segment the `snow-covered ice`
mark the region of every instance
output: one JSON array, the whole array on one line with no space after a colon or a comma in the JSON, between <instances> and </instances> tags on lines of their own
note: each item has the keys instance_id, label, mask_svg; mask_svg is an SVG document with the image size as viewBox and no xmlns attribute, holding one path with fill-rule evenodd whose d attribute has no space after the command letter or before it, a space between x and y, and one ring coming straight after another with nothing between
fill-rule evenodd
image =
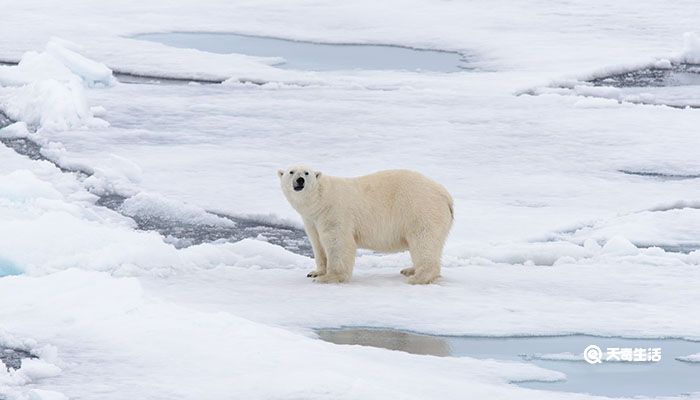
<instances>
[{"instance_id":1,"label":"snow-covered ice","mask_svg":"<svg viewBox=\"0 0 700 400\"><path fill-rule=\"evenodd\" d=\"M700 363L700 353L695 353L697 354L693 354L686 356L678 357L677 359L681 361L695 363Z\"/></svg>"},{"instance_id":2,"label":"snow-covered ice","mask_svg":"<svg viewBox=\"0 0 700 400\"><path fill-rule=\"evenodd\" d=\"M335 2L194 2L190 0L93 4L71 0L49 10L41 1L29 0L7 5L0 43L0 60L20 63L0 66L0 112L8 117L0 141L31 139L42 156L33 161L0 144L0 345L25 350L37 357L18 370L0 368L0 399L127 398L333 398L462 398L581 399L593 396L532 390L507 384L511 381L563 379L562 374L521 362L421 356L360 347L340 347L317 340L313 328L352 326L397 328L431 334L504 336L584 333L611 336L700 338L698 282L700 278L699 110L640 104L689 100L697 86L631 91L625 88L590 84L593 78L650 67L667 70L680 62L697 62L697 5L693 2L528 2L467 3L424 0ZM387 168L416 168L444 184L455 196L456 222L445 251L443 277L435 286L407 286L397 271L411 263L407 254L360 253L353 281L347 285L318 285L305 278L314 260L265 241L264 236L235 242L217 241L178 248L157 232L139 230L131 216L228 227L240 216L297 228L301 222L279 191L275 170L301 160L331 175L352 176ZM453 73L394 71L307 71L274 67L278 59L239 54L217 54L132 39L136 33L175 32L226 32L329 43L385 44L469 53L475 70ZM156 85L124 84L113 78L120 73L226 81L222 84ZM106 193L127 198L116 211L97 204Z\"/></svg>"}]
</instances>

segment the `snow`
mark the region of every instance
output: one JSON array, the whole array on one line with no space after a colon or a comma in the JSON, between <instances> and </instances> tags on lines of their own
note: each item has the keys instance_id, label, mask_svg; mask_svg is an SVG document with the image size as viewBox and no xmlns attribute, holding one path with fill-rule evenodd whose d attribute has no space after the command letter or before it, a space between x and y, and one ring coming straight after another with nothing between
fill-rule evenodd
<instances>
[{"instance_id":1,"label":"snow","mask_svg":"<svg viewBox=\"0 0 700 400\"><path fill-rule=\"evenodd\" d=\"M46 51L57 59L73 73L81 77L84 83L89 86L104 85L108 86L113 84L114 80L111 70L102 64L86 58L72 49L80 48L71 42L67 47L65 41L58 41L54 39L47 44Z\"/></svg>"},{"instance_id":2,"label":"snow","mask_svg":"<svg viewBox=\"0 0 700 400\"><path fill-rule=\"evenodd\" d=\"M15 122L1 129L0 130L0 138L8 139L21 138L25 138L29 136L29 131L26 123L22 121L18 122Z\"/></svg>"},{"instance_id":3,"label":"snow","mask_svg":"<svg viewBox=\"0 0 700 400\"><path fill-rule=\"evenodd\" d=\"M169 220L175 218L181 221L200 224L227 226L235 226L235 222L209 213L197 206L185 204L171 200L159 195L141 192L129 198L121 205L120 210L124 215L131 216L154 216Z\"/></svg>"},{"instance_id":4,"label":"snow","mask_svg":"<svg viewBox=\"0 0 700 400\"><path fill-rule=\"evenodd\" d=\"M621 236L614 236L603 246L602 251L603 253L612 255L621 256L630 256L637 255L639 251L630 241L625 238Z\"/></svg>"},{"instance_id":5,"label":"snow","mask_svg":"<svg viewBox=\"0 0 700 400\"><path fill-rule=\"evenodd\" d=\"M78 78L87 86L111 86L114 82L111 70L104 65L87 58L78 53L80 46L74 43L58 38L52 38L46 45L45 50L40 53L32 51L26 52L22 57L17 66L5 66L0 69L0 79L5 84L12 84L17 85L29 83L36 80L53 79L61 81L69 81Z\"/></svg>"},{"instance_id":6,"label":"snow","mask_svg":"<svg viewBox=\"0 0 700 400\"><path fill-rule=\"evenodd\" d=\"M700 363L700 353L695 353L697 354L693 354L686 356L676 358L679 359L677 360L693 363Z\"/></svg>"},{"instance_id":7,"label":"snow","mask_svg":"<svg viewBox=\"0 0 700 400\"><path fill-rule=\"evenodd\" d=\"M690 176L699 172L700 114L692 110L633 104L687 98L690 88L661 93L652 87L642 93L583 84L583 79L642 66L668 67L670 62L697 58L696 22L694 2L663 4L631 2L532 2L525 7L510 0L487 5L431 1L283 2L113 2L97 6L72 0L48 14L43 3L31 0L11 4L0 42L0 59L22 61L16 66L0 66L0 110L16 122L0 131L0 139L29 138L42 146L42 155L64 167L86 171L92 176L63 172L47 161L31 161L0 144L0 277L0 300L0 343L37 355L18 371L0 372L0 396L11 399L122 398L324 398L459 398L584 399L592 396L528 390L507 383L511 381L563 379L563 375L524 363L422 356L354 346L336 346L317 340L312 328L352 326L388 327L433 334L504 336L570 334L700 339L698 280L700 276L700 251L670 251L700 246L697 179L665 180L619 172L644 171ZM129 216L152 216L173 221L228 226L234 223L206 211L259 216L261 220L299 226L301 221L279 191L276 169L302 160L330 175L353 176L387 168L416 168L447 186L455 199L456 221L444 254L443 278L434 286L407 286L398 271L411 263L408 254L360 253L353 281L346 285L317 285L305 277L314 261L261 240L206 243L177 250L155 232L138 231ZM448 74L390 71L314 72L274 68L276 59L178 49L128 38L142 32L193 31L232 31L330 43L378 43L474 53L476 71ZM227 80L223 85L138 85L115 82L111 71ZM113 193L129 196L119 213L96 205L98 196Z\"/></svg>"},{"instance_id":8,"label":"snow","mask_svg":"<svg viewBox=\"0 0 700 400\"><path fill-rule=\"evenodd\" d=\"M0 66L0 107L9 117L43 129L54 130L63 130L71 128L104 126L105 122L94 117L88 105L83 86L109 85L113 83L112 71L104 65L88 59L64 46L65 41L51 40L46 46L46 50L41 53L30 51L24 54L17 66Z\"/></svg>"},{"instance_id":9,"label":"snow","mask_svg":"<svg viewBox=\"0 0 700 400\"><path fill-rule=\"evenodd\" d=\"M491 398L517 389L496 383L511 380L560 380L562 376L520 364L494 365L472 359L434 360L371 349L339 348L317 342L308 328L349 325L394 327L431 333L504 335L524 332L535 334L589 332L635 336L662 335L700 337L700 327L688 316L700 300L686 279L697 279L697 266L681 261L665 267L642 266L641 258L654 259L655 254L635 259L616 259L614 268L590 241L579 253L563 250L565 254L589 258L588 265L577 262L550 267L522 266L505 263L489 265L473 257L447 257L444 278L438 285L415 289L404 283L397 268L410 262L405 254L390 256L364 254L359 258L356 277L350 286L316 285L303 276L312 266L311 260L258 240L246 240L232 244L208 244L177 250L165 244L157 235L133 231L118 215L72 201L83 188L44 162L27 161L10 152L2 155L24 168L3 176L3 229L0 253L29 268L29 275L0 279L0 302L14 305L0 311L2 326L20 337L32 337L40 344L53 344L61 351L49 362L63 365L61 374L52 378L46 388L74 397L99 393L103 398L119 398L134 393L163 393L188 399L206 395L269 396L319 398L342 396L380 398L387 393L386 383L377 383L377 374L406 378L426 368L454 371L445 398L462 393L478 393ZM359 393L346 386L342 365L363 364L363 373L354 372ZM157 371L159 378L145 381L129 378L134 371ZM275 375L276 392L260 392L256 382L269 379ZM303 377L317 373L321 364L325 383L308 385ZM245 374L251 382L233 387L225 383L236 374ZM472 372L486 368L499 373L471 380ZM401 393L421 398L425 394L414 384ZM645 283L626 279L636 271L642 274ZM87 385L81 377L88 374L95 383ZM191 368L195 364L202 372L192 377ZM42 253L30 251L38 243L42 243ZM88 355L97 350L101 355L97 360ZM186 362L172 362L173 353ZM97 268L111 273L89 272ZM398 308L394 299L402 298Z\"/></svg>"},{"instance_id":10,"label":"snow","mask_svg":"<svg viewBox=\"0 0 700 400\"><path fill-rule=\"evenodd\" d=\"M22 359L22 366L18 370L8 369L0 360L0 385L15 386L20 386L32 382L36 382L40 380L57 376L61 373L61 368L40 359L28 358Z\"/></svg>"},{"instance_id":11,"label":"snow","mask_svg":"<svg viewBox=\"0 0 700 400\"><path fill-rule=\"evenodd\" d=\"M77 360L65 356L64 380L53 380L52 387L71 397L100 395L104 398L123 398L145 393L166 393L170 396L192 398L202 396L246 398L289 397L322 398L329 396L343 398L382 398L391 391L385 384L402 385L412 392L411 398L421 398L432 392L445 377L428 378L433 384L427 385L419 380L424 368L446 369L449 381L460 381L461 392L469 387L493 395L506 396L515 389L501 384L506 379L559 379L559 374L519 363L426 357L372 349L341 348L279 328L266 326L225 313L205 313L152 298L144 292L138 280L131 278L116 279L102 273L69 270L41 278L21 277L11 282L0 282L3 301L9 298L20 308L33 307L39 312L9 319L5 325L20 332L34 325L52 324L52 331L36 335L41 340L51 340L64 348L92 352L91 347L100 344L99 358ZM473 380L464 373L478 366L492 370ZM134 371L159 371L146 380L129 378ZM441 394L453 399L458 393L447 387ZM79 308L71 305L86 298L93 300ZM318 381L308 384L309 373L318 376ZM246 376L232 385L230 379L237 376ZM354 369L357 364L365 365L362 370ZM0 315L6 319L7 313L4 308ZM353 381L346 380L352 370ZM378 374L386 378L377 381ZM402 382L409 377L412 383ZM88 374L88 382L81 377ZM260 387L268 388L263 394Z\"/></svg>"},{"instance_id":12,"label":"snow","mask_svg":"<svg viewBox=\"0 0 700 400\"><path fill-rule=\"evenodd\" d=\"M37 389L33 389L29 391L29 400L69 400L66 396L61 393L52 391Z\"/></svg>"},{"instance_id":13,"label":"snow","mask_svg":"<svg viewBox=\"0 0 700 400\"><path fill-rule=\"evenodd\" d=\"M696 64L700 64L700 37L696 33L692 32L686 32L684 35L684 44L683 49L681 55L681 59L687 63Z\"/></svg>"},{"instance_id":14,"label":"snow","mask_svg":"<svg viewBox=\"0 0 700 400\"><path fill-rule=\"evenodd\" d=\"M61 369L55 365L46 362L40 359L26 358L22 360L22 367L16 372L27 377L28 380L31 381L53 377L57 376L61 373Z\"/></svg>"}]
</instances>

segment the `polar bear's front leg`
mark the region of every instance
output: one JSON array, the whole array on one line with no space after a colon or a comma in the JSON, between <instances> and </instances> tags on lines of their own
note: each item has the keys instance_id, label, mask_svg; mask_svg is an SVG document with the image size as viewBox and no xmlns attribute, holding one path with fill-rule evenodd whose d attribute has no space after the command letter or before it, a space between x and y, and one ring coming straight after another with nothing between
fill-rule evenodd
<instances>
[{"instance_id":1,"label":"polar bear's front leg","mask_svg":"<svg viewBox=\"0 0 700 400\"><path fill-rule=\"evenodd\" d=\"M320 238L323 247L327 252L327 270L326 274L316 278L315 281L323 283L337 283L349 281L351 277L355 261L357 245L351 233L329 234L323 234Z\"/></svg>"},{"instance_id":2,"label":"polar bear's front leg","mask_svg":"<svg viewBox=\"0 0 700 400\"><path fill-rule=\"evenodd\" d=\"M304 224L307 235L311 243L316 265L316 270L307 274L307 277L315 278L326 274L327 266L327 258L326 253L321 243L318 232L314 225L305 219Z\"/></svg>"}]
</instances>

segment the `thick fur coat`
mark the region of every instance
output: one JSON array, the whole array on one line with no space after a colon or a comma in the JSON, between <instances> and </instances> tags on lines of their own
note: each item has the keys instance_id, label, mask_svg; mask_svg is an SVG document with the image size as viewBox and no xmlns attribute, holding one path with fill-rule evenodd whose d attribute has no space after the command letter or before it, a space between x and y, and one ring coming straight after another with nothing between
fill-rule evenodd
<instances>
[{"instance_id":1,"label":"thick fur coat","mask_svg":"<svg viewBox=\"0 0 700 400\"><path fill-rule=\"evenodd\" d=\"M420 284L431 283L440 276L440 265L443 248L453 221L453 199L444 187L417 172L405 170L389 170L354 178L329 177L304 165L278 171L283 192L290 203L301 215L314 252L317 269L308 275L320 282L347 282L351 277L358 247L387 253L409 250L414 267L404 269L400 272L409 277L409 283Z\"/></svg>"}]
</instances>

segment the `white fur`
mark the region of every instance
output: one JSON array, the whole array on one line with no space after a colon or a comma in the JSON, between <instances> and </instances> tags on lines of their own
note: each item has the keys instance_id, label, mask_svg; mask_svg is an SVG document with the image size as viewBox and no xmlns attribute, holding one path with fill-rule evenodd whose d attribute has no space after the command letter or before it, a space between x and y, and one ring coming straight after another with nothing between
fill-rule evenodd
<instances>
[{"instance_id":1,"label":"white fur","mask_svg":"<svg viewBox=\"0 0 700 400\"><path fill-rule=\"evenodd\" d=\"M307 234L312 244L316 263L316 270L308 275L320 282L344 282L350 279L355 261L356 249L361 248L384 252L410 251L414 267L405 269L400 272L409 277L409 283L422 284L431 283L440 276L440 261L443 247L453 221L453 200L445 188L439 184L416 172L405 170L389 170L354 178L345 178L326 176L303 165L278 171L283 192L290 203L302 216ZM298 192L294 190L293 185L299 177L305 178L304 188Z\"/></svg>"}]
</instances>

